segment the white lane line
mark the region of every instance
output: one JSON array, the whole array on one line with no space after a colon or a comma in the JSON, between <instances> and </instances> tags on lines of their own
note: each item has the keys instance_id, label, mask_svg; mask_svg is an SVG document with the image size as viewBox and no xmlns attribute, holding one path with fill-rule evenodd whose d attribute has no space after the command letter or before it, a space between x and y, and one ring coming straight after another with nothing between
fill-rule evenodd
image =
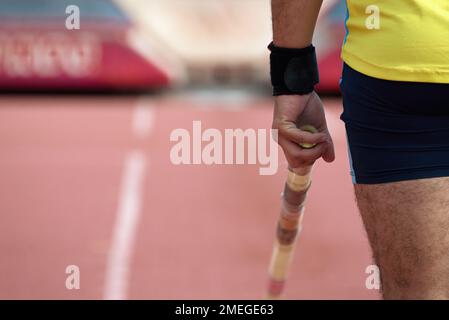
<instances>
[{"instance_id":1,"label":"white lane line","mask_svg":"<svg viewBox=\"0 0 449 320\"><path fill-rule=\"evenodd\" d=\"M137 103L134 109L132 123L132 127L133 133L138 139L143 139L148 137L153 127L154 123L154 108L151 103L148 99L142 98Z\"/></svg>"},{"instance_id":2,"label":"white lane line","mask_svg":"<svg viewBox=\"0 0 449 320\"><path fill-rule=\"evenodd\" d=\"M138 150L133 150L127 154L125 161L118 207L115 225L113 231L113 236L106 267L105 285L103 297L107 300L119 300L126 299L129 277L129 273L136 232L142 207L142 187L146 169L147 166L144 153Z\"/></svg>"}]
</instances>

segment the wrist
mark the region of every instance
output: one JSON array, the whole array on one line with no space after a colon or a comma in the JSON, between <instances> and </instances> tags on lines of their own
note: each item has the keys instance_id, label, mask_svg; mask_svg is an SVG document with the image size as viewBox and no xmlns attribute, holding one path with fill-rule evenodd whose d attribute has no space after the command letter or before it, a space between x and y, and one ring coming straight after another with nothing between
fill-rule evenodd
<instances>
[{"instance_id":1,"label":"wrist","mask_svg":"<svg viewBox=\"0 0 449 320\"><path fill-rule=\"evenodd\" d=\"M285 39L273 37L273 44L277 47L285 48L290 49L298 49L307 47L311 45L312 44L310 40L299 40L293 39L295 40L289 39Z\"/></svg>"},{"instance_id":2,"label":"wrist","mask_svg":"<svg viewBox=\"0 0 449 320\"><path fill-rule=\"evenodd\" d=\"M311 93L314 89L314 87L319 81L318 67L316 58L315 47L312 45L302 48L291 48L277 47L273 42L267 47L271 51L270 58L270 73L274 96L283 95L303 95Z\"/></svg>"}]
</instances>

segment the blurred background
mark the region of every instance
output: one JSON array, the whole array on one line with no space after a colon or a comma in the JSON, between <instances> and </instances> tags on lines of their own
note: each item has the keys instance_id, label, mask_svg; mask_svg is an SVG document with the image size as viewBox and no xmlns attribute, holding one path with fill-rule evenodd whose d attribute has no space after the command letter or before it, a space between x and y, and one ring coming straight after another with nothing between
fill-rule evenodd
<instances>
[{"instance_id":1,"label":"blurred background","mask_svg":"<svg viewBox=\"0 0 449 320\"><path fill-rule=\"evenodd\" d=\"M270 129L272 104L267 46L271 39L270 0L1 0L0 9L0 299L257 299L263 296L267 283L267 273L287 164L281 153L278 174L261 177L257 165L174 165L170 160L170 133L179 127L192 131L192 121L201 121L203 128ZM342 108L338 85L341 70L340 47L345 34L344 21L346 10L344 1L324 0L315 36L321 81L317 89L323 98L329 124L337 149L337 160L331 165L320 162L316 165L312 190L309 197L305 223L286 290L285 299L378 299L378 291L366 288L366 269L371 263L367 241L354 203L347 159L344 129L339 117Z\"/></svg>"}]
</instances>

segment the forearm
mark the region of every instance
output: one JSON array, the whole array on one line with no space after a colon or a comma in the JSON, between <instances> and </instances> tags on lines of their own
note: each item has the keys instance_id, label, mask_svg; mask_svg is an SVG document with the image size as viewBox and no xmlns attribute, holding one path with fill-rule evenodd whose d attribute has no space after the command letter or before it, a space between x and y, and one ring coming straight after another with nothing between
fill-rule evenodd
<instances>
[{"instance_id":1,"label":"forearm","mask_svg":"<svg viewBox=\"0 0 449 320\"><path fill-rule=\"evenodd\" d=\"M302 48L311 45L314 30L319 11L323 0L271 0L273 27L273 41L276 46L288 48Z\"/></svg>"}]
</instances>

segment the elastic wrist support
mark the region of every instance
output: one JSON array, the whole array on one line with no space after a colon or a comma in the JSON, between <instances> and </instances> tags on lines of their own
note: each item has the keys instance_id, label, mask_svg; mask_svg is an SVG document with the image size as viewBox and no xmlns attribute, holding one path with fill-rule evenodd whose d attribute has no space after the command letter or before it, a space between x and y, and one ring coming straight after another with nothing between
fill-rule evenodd
<instances>
[{"instance_id":1,"label":"elastic wrist support","mask_svg":"<svg viewBox=\"0 0 449 320\"><path fill-rule=\"evenodd\" d=\"M319 76L315 48L312 44L306 48L296 49L277 47L271 42L268 47L271 53L270 56L270 73L274 96L283 95L292 95L297 94L302 95L307 94L313 91L316 84L319 83Z\"/></svg>"}]
</instances>

